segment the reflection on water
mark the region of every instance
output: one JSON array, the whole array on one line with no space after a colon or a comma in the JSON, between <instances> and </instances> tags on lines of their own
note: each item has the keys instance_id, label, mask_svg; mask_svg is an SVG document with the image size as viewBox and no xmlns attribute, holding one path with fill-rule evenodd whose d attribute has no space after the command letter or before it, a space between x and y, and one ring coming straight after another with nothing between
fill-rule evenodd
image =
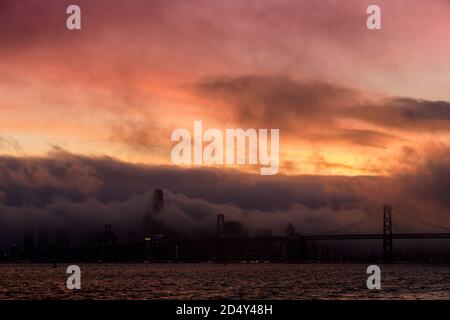
<instances>
[{"instance_id":1,"label":"reflection on water","mask_svg":"<svg viewBox=\"0 0 450 320\"><path fill-rule=\"evenodd\" d=\"M205 264L81 264L82 276L82 290L72 292L66 288L66 265L53 268L49 265L0 265L0 299L224 299L450 299L450 265L381 265L382 275L382 291L369 291L366 287L366 265L356 264L232 264L225 265Z\"/></svg>"}]
</instances>

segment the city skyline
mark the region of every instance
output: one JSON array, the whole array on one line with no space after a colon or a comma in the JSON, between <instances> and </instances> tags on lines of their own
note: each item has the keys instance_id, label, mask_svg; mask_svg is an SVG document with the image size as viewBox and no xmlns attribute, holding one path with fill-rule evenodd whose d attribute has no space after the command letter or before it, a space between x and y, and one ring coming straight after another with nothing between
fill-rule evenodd
<instances>
[{"instance_id":1,"label":"city skyline","mask_svg":"<svg viewBox=\"0 0 450 320\"><path fill-rule=\"evenodd\" d=\"M178 232L189 233L214 224L217 214L226 214L230 219L255 228L268 228L280 233L291 222L301 234L337 228L379 211L385 203L391 205L399 214L445 228L450 226L450 203L448 195L450 176L450 46L448 39L450 6L448 1L437 0L425 6L422 1L377 1L382 13L382 29L370 31L366 25L368 1L274 1L132 1L78 1L82 17L82 30L68 30L66 25L68 1L5 1L0 2L0 240L4 246L23 236L23 230L31 226L44 226L52 229L95 230L107 223L127 230L136 229L154 189L163 188L167 193L167 214L158 218ZM276 174L264 178L254 166L214 165L174 165L170 158L172 148L171 133L178 128L191 128L195 120L202 121L205 128L280 129L280 162Z\"/></svg>"},{"instance_id":2,"label":"city skyline","mask_svg":"<svg viewBox=\"0 0 450 320\"><path fill-rule=\"evenodd\" d=\"M367 261L388 263L421 261L432 262L450 262L449 246L446 240L450 238L450 230L443 231L439 226L430 225L426 228L401 230L398 218L395 228L392 222L392 207L384 205L382 217L369 216L337 229L314 234L300 234L290 221L281 234L274 234L270 228L252 230L250 226L237 221L227 220L224 214L217 214L215 231L210 228L200 229L186 233L181 233L163 222L157 214L164 214L165 209L164 192L160 189L155 189L146 212L141 215L141 230L127 230L126 236L114 234L112 224L105 224L103 232L90 232L85 229L74 244L71 240L72 236L77 235L77 230L58 229L54 233L45 227L25 229L22 247L16 243L10 243L8 250L0 251L0 261L16 263L21 262L59 263L78 262L113 262L178 263L213 262L217 263L238 262L306 263L315 261L340 262L360 262ZM381 230L361 232L357 227L371 219L380 219L384 222Z\"/></svg>"}]
</instances>

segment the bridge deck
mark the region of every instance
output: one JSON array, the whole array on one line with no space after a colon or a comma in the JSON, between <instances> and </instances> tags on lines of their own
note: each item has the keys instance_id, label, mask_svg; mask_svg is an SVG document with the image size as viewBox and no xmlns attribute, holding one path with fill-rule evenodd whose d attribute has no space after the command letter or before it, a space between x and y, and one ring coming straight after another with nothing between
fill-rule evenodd
<instances>
[{"instance_id":1,"label":"bridge deck","mask_svg":"<svg viewBox=\"0 0 450 320\"><path fill-rule=\"evenodd\" d=\"M300 235L295 237L279 236L246 237L202 238L194 239L190 238L186 239L161 239L162 242L190 242L188 243L196 242L200 243L202 242L226 240L233 241L253 241L257 242L264 241L283 241L294 240L296 239L305 241L348 240L370 240L375 239L383 240L383 234L338 234L336 235L306 235L304 236ZM450 233L400 233L398 234L392 234L392 239L450 239Z\"/></svg>"}]
</instances>

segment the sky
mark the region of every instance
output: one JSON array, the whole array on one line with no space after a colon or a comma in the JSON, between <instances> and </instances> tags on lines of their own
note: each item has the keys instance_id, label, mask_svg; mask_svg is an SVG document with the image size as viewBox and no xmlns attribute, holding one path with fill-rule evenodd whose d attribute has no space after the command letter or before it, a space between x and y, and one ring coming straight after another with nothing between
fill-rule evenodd
<instances>
[{"instance_id":1,"label":"sky","mask_svg":"<svg viewBox=\"0 0 450 320\"><path fill-rule=\"evenodd\" d=\"M225 180L242 179L272 186L279 192L285 192L291 180L314 179L328 195L314 205L330 207L340 188L352 190L351 203L380 203L401 194L399 203L421 212L431 209L445 218L449 208L443 177L448 177L450 135L450 3L445 0L422 1L418 0L350 0L346 1L328 0L254 0L134 1L80 0L82 30L66 29L66 9L73 1L0 0L0 177L1 195L6 206L29 206L13 197L10 188L19 185L33 195L48 185L59 195L61 175L38 168L45 163L65 163L68 158L83 159L83 165L63 166L74 182L83 181L85 191L62 187L87 197L99 197L107 176L97 165L86 165L87 159L106 159L120 166L147 168L141 170L181 170L200 177L210 169ZM254 167L177 168L170 161L171 132L179 127L193 131L193 120L202 120L205 128L280 128L280 175L261 181ZM167 186L170 191L220 204L230 203L239 208L275 211L294 205L314 206L298 195L280 202L279 206L268 208L255 201L239 201L240 196L227 189L227 200L204 193L181 188L176 184ZM368 30L366 7L371 4L380 5L382 15L382 30ZM390 178L401 190L389 187L389 194L383 198L370 195L371 178L375 179L379 189ZM404 187L412 181L423 183L415 186L423 199L415 201ZM354 183L360 183L367 195L355 197ZM430 197L423 187L428 184L434 193ZM12 158L22 165L11 165ZM142 194L146 188L138 188L136 192ZM84 179L93 175L100 180Z\"/></svg>"}]
</instances>

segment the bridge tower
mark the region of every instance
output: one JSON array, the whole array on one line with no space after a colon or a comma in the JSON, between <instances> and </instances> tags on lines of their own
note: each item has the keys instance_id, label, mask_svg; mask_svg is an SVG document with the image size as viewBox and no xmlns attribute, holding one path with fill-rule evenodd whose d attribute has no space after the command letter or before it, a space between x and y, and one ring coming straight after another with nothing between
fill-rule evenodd
<instances>
[{"instance_id":1,"label":"bridge tower","mask_svg":"<svg viewBox=\"0 0 450 320\"><path fill-rule=\"evenodd\" d=\"M217 226L216 233L217 237L223 236L225 233L225 222L224 215L222 214L218 214L217 217Z\"/></svg>"},{"instance_id":2,"label":"bridge tower","mask_svg":"<svg viewBox=\"0 0 450 320\"><path fill-rule=\"evenodd\" d=\"M217 226L215 244L215 248L216 254L215 259L216 263L225 263L226 258L225 257L226 248L225 229L225 219L223 214L218 214L217 217Z\"/></svg>"},{"instance_id":3,"label":"bridge tower","mask_svg":"<svg viewBox=\"0 0 450 320\"><path fill-rule=\"evenodd\" d=\"M387 262L394 261L393 250L392 226L392 216L391 207L386 205L384 206L383 219L383 261Z\"/></svg>"}]
</instances>

